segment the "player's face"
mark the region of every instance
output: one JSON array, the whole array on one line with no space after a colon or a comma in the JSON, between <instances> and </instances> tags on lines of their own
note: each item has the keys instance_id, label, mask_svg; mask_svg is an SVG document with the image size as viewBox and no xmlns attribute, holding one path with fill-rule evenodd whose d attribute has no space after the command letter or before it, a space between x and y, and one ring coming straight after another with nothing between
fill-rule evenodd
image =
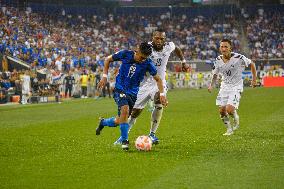
<instances>
[{"instance_id":1,"label":"player's face","mask_svg":"<svg viewBox=\"0 0 284 189\"><path fill-rule=\"evenodd\" d=\"M161 50L165 44L166 38L165 32L154 32L152 40L154 49L159 50Z\"/></svg>"},{"instance_id":2,"label":"player's face","mask_svg":"<svg viewBox=\"0 0 284 189\"><path fill-rule=\"evenodd\" d=\"M229 43L227 42L221 42L220 45L219 49L221 54L224 56L229 56L231 52L231 47Z\"/></svg>"}]
</instances>

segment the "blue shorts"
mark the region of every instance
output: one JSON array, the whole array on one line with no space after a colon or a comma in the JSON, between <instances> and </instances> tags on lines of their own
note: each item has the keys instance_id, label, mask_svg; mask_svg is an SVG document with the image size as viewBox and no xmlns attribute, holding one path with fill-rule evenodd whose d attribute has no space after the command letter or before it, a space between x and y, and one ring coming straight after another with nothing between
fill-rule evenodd
<instances>
[{"instance_id":1,"label":"blue shorts","mask_svg":"<svg viewBox=\"0 0 284 189\"><path fill-rule=\"evenodd\" d=\"M118 89L114 89L113 97L115 101L118 106L118 116L120 116L121 111L121 107L125 105L128 105L129 107L129 115L131 114L132 110L137 98L137 96L133 95L131 95L127 94L122 91Z\"/></svg>"}]
</instances>

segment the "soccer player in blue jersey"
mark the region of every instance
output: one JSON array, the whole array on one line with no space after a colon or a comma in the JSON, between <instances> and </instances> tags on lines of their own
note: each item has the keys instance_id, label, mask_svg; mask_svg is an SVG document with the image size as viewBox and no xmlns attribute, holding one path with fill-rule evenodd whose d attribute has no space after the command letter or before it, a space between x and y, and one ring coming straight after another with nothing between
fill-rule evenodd
<instances>
[{"instance_id":1,"label":"soccer player in blue jersey","mask_svg":"<svg viewBox=\"0 0 284 189\"><path fill-rule=\"evenodd\" d=\"M139 45L138 51L124 50L120 51L114 54L109 56L105 59L104 66L103 76L101 80L98 85L98 88L102 88L106 84L107 80L107 76L110 62L117 61L121 61L122 63L120 67L119 72L116 78L116 82L113 96L116 103L118 107L118 116L105 119L101 119L100 123L96 130L96 135L100 135L102 129L106 126L113 127L120 126L121 135L122 139L122 150L129 150L128 131L129 126L128 122L128 118L136 101L140 83L143 79L147 71L152 75L156 82L160 93L160 99L161 103L165 106L167 105L167 100L165 96L163 85L161 78L157 74L157 70L154 65L151 59L147 58L152 54L152 45L147 43L148 42L144 42Z\"/></svg>"}]
</instances>

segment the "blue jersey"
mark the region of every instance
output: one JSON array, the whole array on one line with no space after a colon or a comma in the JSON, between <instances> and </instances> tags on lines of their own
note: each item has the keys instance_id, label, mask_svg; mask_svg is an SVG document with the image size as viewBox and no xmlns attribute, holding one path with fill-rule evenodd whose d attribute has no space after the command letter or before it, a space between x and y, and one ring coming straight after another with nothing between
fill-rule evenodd
<instances>
[{"instance_id":1,"label":"blue jersey","mask_svg":"<svg viewBox=\"0 0 284 189\"><path fill-rule=\"evenodd\" d=\"M157 70L153 63L151 59L147 59L144 61L139 63L134 61L134 51L124 50L122 50L112 55L112 59L115 61L121 61L122 63L120 67L119 72L116 78L116 81L115 88L120 90L127 94L133 95L137 96L137 95L139 88L140 83L143 79L146 73L147 72L148 72L153 76L157 74Z\"/></svg>"}]
</instances>

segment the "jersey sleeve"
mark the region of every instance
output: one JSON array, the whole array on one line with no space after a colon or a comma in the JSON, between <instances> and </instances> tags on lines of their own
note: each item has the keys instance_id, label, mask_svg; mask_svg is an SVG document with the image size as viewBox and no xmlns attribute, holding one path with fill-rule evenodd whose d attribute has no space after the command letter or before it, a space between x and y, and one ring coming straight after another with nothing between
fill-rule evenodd
<instances>
[{"instance_id":1,"label":"jersey sleeve","mask_svg":"<svg viewBox=\"0 0 284 189\"><path fill-rule=\"evenodd\" d=\"M112 59L115 61L119 61L123 59L123 57L125 57L126 50L123 50L119 51L112 55Z\"/></svg>"},{"instance_id":2,"label":"jersey sleeve","mask_svg":"<svg viewBox=\"0 0 284 189\"><path fill-rule=\"evenodd\" d=\"M218 75L219 71L218 64L217 60L215 61L214 62L212 69L212 73L214 76L214 74Z\"/></svg>"},{"instance_id":3,"label":"jersey sleeve","mask_svg":"<svg viewBox=\"0 0 284 189\"><path fill-rule=\"evenodd\" d=\"M174 51L176 47L174 43L173 42L169 42L170 50L170 52Z\"/></svg>"},{"instance_id":4,"label":"jersey sleeve","mask_svg":"<svg viewBox=\"0 0 284 189\"><path fill-rule=\"evenodd\" d=\"M155 76L157 74L157 70L152 60L149 59L148 68L148 72L151 74L149 75Z\"/></svg>"},{"instance_id":5,"label":"jersey sleeve","mask_svg":"<svg viewBox=\"0 0 284 189\"><path fill-rule=\"evenodd\" d=\"M243 61L243 63L245 66L246 67L250 66L248 65L251 64L252 60L251 62L251 59L248 58L243 55L239 58Z\"/></svg>"}]
</instances>

